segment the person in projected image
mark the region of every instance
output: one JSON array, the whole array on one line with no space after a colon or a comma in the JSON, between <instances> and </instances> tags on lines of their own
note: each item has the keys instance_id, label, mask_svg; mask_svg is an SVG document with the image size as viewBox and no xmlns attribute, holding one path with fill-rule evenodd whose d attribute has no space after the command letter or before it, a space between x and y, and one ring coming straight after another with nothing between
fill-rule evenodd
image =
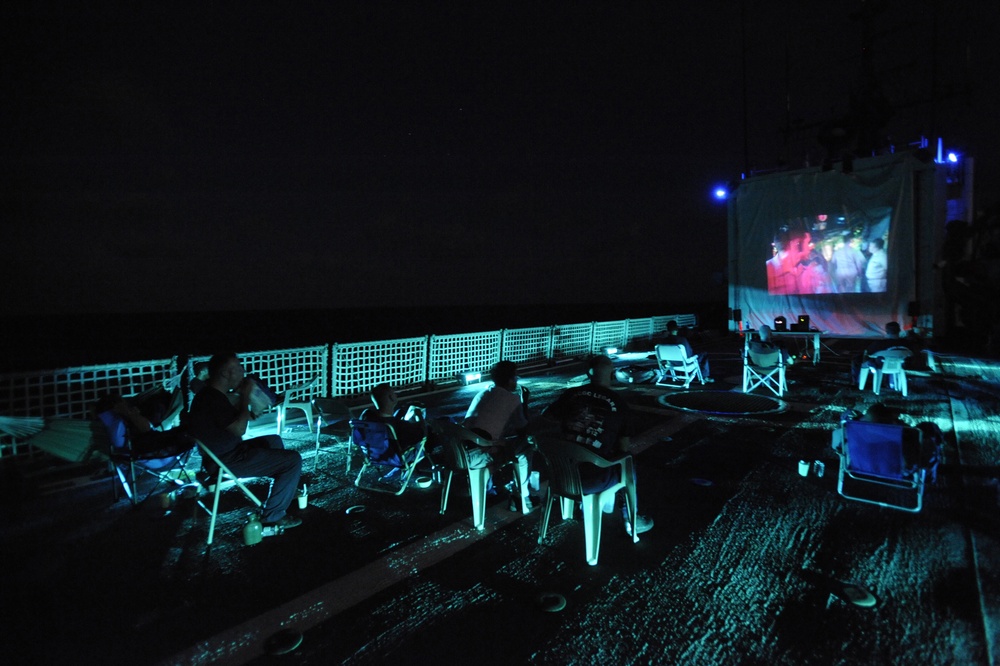
<instances>
[{"instance_id":1,"label":"person in projected image","mask_svg":"<svg viewBox=\"0 0 1000 666\"><path fill-rule=\"evenodd\" d=\"M865 274L868 290L870 293L881 293L886 291L887 283L887 269L888 261L883 239L877 238L872 240L869 244L870 255L866 265Z\"/></svg>"},{"instance_id":2,"label":"person in projected image","mask_svg":"<svg viewBox=\"0 0 1000 666\"><path fill-rule=\"evenodd\" d=\"M542 414L546 419L559 423L564 437L610 460L615 460L630 453L631 437L634 433L634 425L628 403L611 386L614 369L612 360L605 356L594 356L588 362L589 384L565 390ZM618 467L600 468L590 463L581 463L579 470L584 494L598 493L614 485L620 473ZM635 521L637 535L649 531L653 526L653 519L638 514ZM626 533L631 536L633 527L630 523L626 503L620 501ZM612 503L601 508L606 513L613 513L615 507Z\"/></svg>"},{"instance_id":3,"label":"person in projected image","mask_svg":"<svg viewBox=\"0 0 1000 666\"><path fill-rule=\"evenodd\" d=\"M773 250L773 256L765 262L767 275L768 291L770 295L786 295L802 293L800 289L799 278L804 269L803 261L811 251L811 237L808 232L794 231L783 225L775 236L772 244Z\"/></svg>"},{"instance_id":4,"label":"person in projected image","mask_svg":"<svg viewBox=\"0 0 1000 666\"><path fill-rule=\"evenodd\" d=\"M829 266L823 255L819 252L813 252L806 265L800 278L800 283L801 293L806 294L828 294L834 292L833 282L829 272Z\"/></svg>"},{"instance_id":5,"label":"person in projected image","mask_svg":"<svg viewBox=\"0 0 1000 666\"><path fill-rule=\"evenodd\" d=\"M837 293L861 293L861 279L864 274L866 263L866 259L859 247L859 241L853 238L849 240L840 239L835 244L832 260L834 282Z\"/></svg>"}]
</instances>

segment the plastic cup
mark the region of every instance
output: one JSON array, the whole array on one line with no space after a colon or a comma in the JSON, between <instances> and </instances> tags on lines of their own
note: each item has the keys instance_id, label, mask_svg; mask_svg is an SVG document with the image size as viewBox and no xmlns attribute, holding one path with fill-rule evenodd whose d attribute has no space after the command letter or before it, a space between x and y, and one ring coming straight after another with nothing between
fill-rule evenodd
<instances>
[{"instance_id":1,"label":"plastic cup","mask_svg":"<svg viewBox=\"0 0 1000 666\"><path fill-rule=\"evenodd\" d=\"M800 476L805 477L809 476L810 465L810 461L800 460L798 463L798 472Z\"/></svg>"}]
</instances>

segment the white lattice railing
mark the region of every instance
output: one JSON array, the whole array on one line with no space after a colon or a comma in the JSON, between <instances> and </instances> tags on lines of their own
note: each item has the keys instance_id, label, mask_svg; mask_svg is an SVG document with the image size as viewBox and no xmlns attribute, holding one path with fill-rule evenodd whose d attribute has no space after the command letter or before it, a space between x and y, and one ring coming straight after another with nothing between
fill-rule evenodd
<instances>
[{"instance_id":1,"label":"white lattice railing","mask_svg":"<svg viewBox=\"0 0 1000 666\"><path fill-rule=\"evenodd\" d=\"M340 397L363 394L383 381L399 387L452 382L460 372L486 372L501 358L521 363L579 357L600 352L607 347L624 347L634 341L645 341L666 330L668 321L675 320L681 326L696 326L696 315L688 314L603 322L596 322L470 333L250 352L239 355L249 373L254 373L278 393L318 377L316 385L296 396L297 400L326 396ZM46 371L0 374L0 415L13 417L88 418L91 405L104 393L116 392L129 397L163 386L171 391L178 384L177 358L79 367ZM9 436L0 436L0 456L11 449L14 439ZM191 358L185 369L189 371L195 363L208 358Z\"/></svg>"}]
</instances>

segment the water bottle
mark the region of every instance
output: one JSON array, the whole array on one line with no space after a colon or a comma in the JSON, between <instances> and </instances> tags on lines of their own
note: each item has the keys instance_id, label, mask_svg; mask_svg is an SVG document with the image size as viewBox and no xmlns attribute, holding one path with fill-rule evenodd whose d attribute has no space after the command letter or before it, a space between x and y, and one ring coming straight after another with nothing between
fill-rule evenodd
<instances>
[{"instance_id":1,"label":"water bottle","mask_svg":"<svg viewBox=\"0 0 1000 666\"><path fill-rule=\"evenodd\" d=\"M243 537L245 545L252 546L260 543L263 537L263 526L256 512L252 512L248 514L248 519L243 528Z\"/></svg>"}]
</instances>

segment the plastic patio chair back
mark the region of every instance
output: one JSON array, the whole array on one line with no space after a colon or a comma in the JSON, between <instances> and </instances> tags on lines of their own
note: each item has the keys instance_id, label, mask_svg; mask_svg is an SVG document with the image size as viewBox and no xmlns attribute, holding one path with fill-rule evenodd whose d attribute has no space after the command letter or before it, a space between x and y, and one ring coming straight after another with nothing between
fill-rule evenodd
<instances>
[{"instance_id":1,"label":"plastic patio chair back","mask_svg":"<svg viewBox=\"0 0 1000 666\"><path fill-rule=\"evenodd\" d=\"M927 470L914 462L907 461L908 454L915 459L919 457L923 442L923 434L920 429L894 424L888 424L859 421L849 421L844 424L843 444L839 454L841 459L838 481L838 493L848 499L911 512L920 512Z\"/></svg>"},{"instance_id":2,"label":"plastic patio chair back","mask_svg":"<svg viewBox=\"0 0 1000 666\"><path fill-rule=\"evenodd\" d=\"M463 426L447 421L431 421L431 427L441 443L441 457L435 455L436 461L440 463L445 470L446 476L443 481L440 514L444 514L447 507L452 480L455 472L467 472L469 476L470 490L472 505L473 523L476 529L482 530L485 525L486 491L491 473L489 467L471 468L466 446L490 447L492 443Z\"/></svg>"},{"instance_id":3,"label":"plastic patio chair back","mask_svg":"<svg viewBox=\"0 0 1000 666\"><path fill-rule=\"evenodd\" d=\"M890 386L898 390L904 397L908 397L908 387L906 373L904 368L905 360L912 356L912 351L905 347L894 347L871 354L871 358L881 360L880 366L873 369L866 365L861 368L859 375L859 390L863 390L869 374L873 373L872 385L875 394L879 396L883 378L888 375L890 382Z\"/></svg>"},{"instance_id":4,"label":"plastic patio chair back","mask_svg":"<svg viewBox=\"0 0 1000 666\"><path fill-rule=\"evenodd\" d=\"M305 401L293 401L292 397L296 395L312 388L318 384L320 379L319 375L315 375L310 381L288 387L283 393L281 402L276 406L277 410L277 434L281 435L286 423L288 409L296 409L301 411L305 414L307 424L311 433L313 426L313 403L311 400Z\"/></svg>"},{"instance_id":5,"label":"plastic patio chair back","mask_svg":"<svg viewBox=\"0 0 1000 666\"><path fill-rule=\"evenodd\" d=\"M634 525L638 514L632 457L628 456L611 462L582 445L561 438L549 436L540 436L535 438L539 448L547 463L549 481L544 512L540 525L539 540L540 545L546 536L553 503L559 498L561 506L563 520L571 518L575 502L582 502L585 536L585 553L588 564L596 565L598 561L604 504L613 500L616 492L622 488L626 489L626 503L630 522ZM580 463L588 463L601 467L618 467L619 476L617 482L599 493L585 494L579 470ZM633 542L638 542L638 532L633 530Z\"/></svg>"},{"instance_id":6,"label":"plastic patio chair back","mask_svg":"<svg viewBox=\"0 0 1000 666\"><path fill-rule=\"evenodd\" d=\"M680 382L685 389L689 388L693 380L697 379L703 384L705 383L697 356L688 356L686 348L683 344L661 344L654 347L661 376L656 385L667 386L673 386Z\"/></svg>"}]
</instances>

